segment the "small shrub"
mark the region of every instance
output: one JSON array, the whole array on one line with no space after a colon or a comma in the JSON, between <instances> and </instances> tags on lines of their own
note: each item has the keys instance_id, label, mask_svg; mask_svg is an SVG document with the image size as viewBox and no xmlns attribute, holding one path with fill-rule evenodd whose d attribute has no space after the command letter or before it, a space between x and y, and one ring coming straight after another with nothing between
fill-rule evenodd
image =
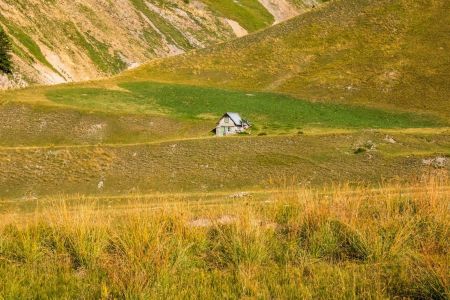
<instances>
[{"instance_id":1,"label":"small shrub","mask_svg":"<svg viewBox=\"0 0 450 300\"><path fill-rule=\"evenodd\" d=\"M405 198L399 197L393 201L393 205L392 209L394 210L393 213L396 213L400 215L406 214L408 213L413 215L417 213L418 211L418 207L416 202L411 198Z\"/></svg>"},{"instance_id":2,"label":"small shrub","mask_svg":"<svg viewBox=\"0 0 450 300\"><path fill-rule=\"evenodd\" d=\"M10 56L11 50L11 44L8 37L2 28L0 26L0 72L2 72L6 74L10 74L12 73L11 54Z\"/></svg>"},{"instance_id":3,"label":"small shrub","mask_svg":"<svg viewBox=\"0 0 450 300\"><path fill-rule=\"evenodd\" d=\"M358 147L354 150L354 154L358 154L365 153L367 151L366 148L362 147Z\"/></svg>"}]
</instances>

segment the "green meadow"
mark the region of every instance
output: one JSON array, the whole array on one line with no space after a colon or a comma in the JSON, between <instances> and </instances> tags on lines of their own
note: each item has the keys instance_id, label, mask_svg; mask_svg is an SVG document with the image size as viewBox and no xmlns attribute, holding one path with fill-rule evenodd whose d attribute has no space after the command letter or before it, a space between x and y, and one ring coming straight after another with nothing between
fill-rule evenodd
<instances>
[{"instance_id":1,"label":"green meadow","mask_svg":"<svg viewBox=\"0 0 450 300\"><path fill-rule=\"evenodd\" d=\"M190 119L218 119L225 111L236 111L251 121L256 128L272 130L301 129L305 127L344 128L393 128L434 127L443 126L445 122L430 116L410 113L394 112L364 107L305 101L281 94L258 92L254 93L183 85L151 82L128 82L119 84L120 90L92 88L70 88L54 89L46 94L47 98L54 102L78 108L116 113L119 112L161 114Z\"/></svg>"}]
</instances>

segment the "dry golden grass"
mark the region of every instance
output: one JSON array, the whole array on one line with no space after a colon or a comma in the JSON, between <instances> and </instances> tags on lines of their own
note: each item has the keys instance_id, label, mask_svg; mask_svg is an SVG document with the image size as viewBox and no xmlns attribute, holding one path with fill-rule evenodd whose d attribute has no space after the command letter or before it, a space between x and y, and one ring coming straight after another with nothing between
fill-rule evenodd
<instances>
[{"instance_id":1,"label":"dry golden grass","mask_svg":"<svg viewBox=\"0 0 450 300\"><path fill-rule=\"evenodd\" d=\"M439 174L405 185L381 185L378 189L346 184L317 189L291 187L290 180L272 180L272 184L279 187L264 198L255 198L250 195L224 202L187 200L179 196L170 199L147 200L138 196L121 207L109 206L105 202L82 199L67 201L62 197L42 202L33 213L17 215L12 209L1 214L0 225L0 298L99 298L103 299L126 298L136 299L207 298L235 298L378 299L392 298L445 299L449 297L448 254L450 219L448 214L450 190L447 174Z\"/></svg>"}]
</instances>

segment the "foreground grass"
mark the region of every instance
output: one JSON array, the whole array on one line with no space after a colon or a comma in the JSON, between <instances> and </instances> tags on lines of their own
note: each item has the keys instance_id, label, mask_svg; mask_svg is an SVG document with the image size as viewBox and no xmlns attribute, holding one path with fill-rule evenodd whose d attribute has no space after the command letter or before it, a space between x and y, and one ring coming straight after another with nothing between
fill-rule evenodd
<instances>
[{"instance_id":1,"label":"foreground grass","mask_svg":"<svg viewBox=\"0 0 450 300\"><path fill-rule=\"evenodd\" d=\"M67 206L62 198L50 200L34 213L17 215L12 211L3 213L0 222L0 296L6 298L130 298L135 299L166 298L302 298L343 299L354 298L377 299L399 297L445 299L449 297L448 259L449 219L448 212L449 198L448 181L442 176L406 186L386 186L373 190L362 187L352 188L346 185L318 190L291 188L281 188L264 201L257 201L249 197L222 204L203 206L201 201L186 201L182 199L156 204L148 203L138 197L124 209L109 208L80 199L77 205Z\"/></svg>"}]
</instances>

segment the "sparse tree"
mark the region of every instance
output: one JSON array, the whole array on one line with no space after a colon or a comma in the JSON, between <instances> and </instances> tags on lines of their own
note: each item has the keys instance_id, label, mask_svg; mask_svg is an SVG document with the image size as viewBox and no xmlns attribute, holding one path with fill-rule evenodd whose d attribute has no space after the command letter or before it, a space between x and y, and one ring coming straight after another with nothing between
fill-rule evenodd
<instances>
[{"instance_id":1,"label":"sparse tree","mask_svg":"<svg viewBox=\"0 0 450 300\"><path fill-rule=\"evenodd\" d=\"M11 49L11 44L7 35L5 31L0 27L0 72L7 74L12 74L11 53L10 55Z\"/></svg>"}]
</instances>

